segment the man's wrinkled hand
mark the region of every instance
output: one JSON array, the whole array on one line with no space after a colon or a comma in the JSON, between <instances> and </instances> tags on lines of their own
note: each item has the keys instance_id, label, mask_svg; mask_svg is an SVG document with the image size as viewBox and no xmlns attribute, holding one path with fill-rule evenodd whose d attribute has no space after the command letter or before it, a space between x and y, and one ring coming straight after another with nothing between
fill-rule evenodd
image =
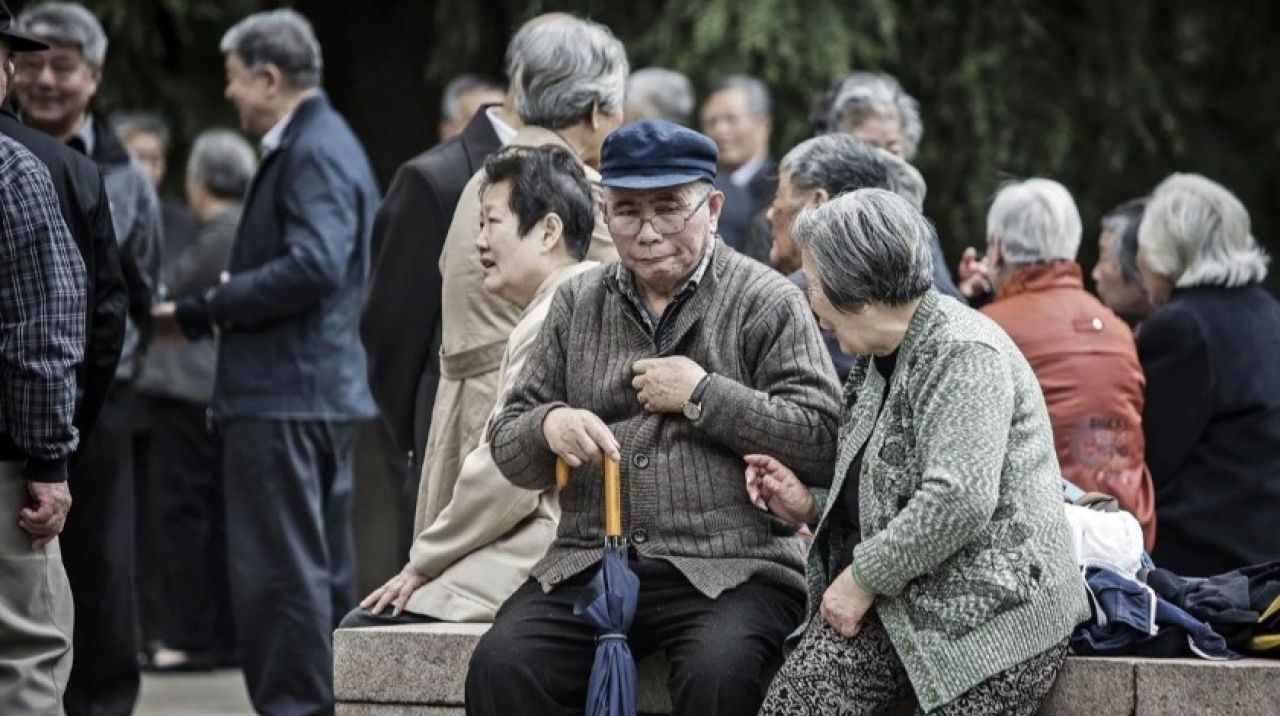
<instances>
[{"instance_id":1,"label":"man's wrinkled hand","mask_svg":"<svg viewBox=\"0 0 1280 716\"><path fill-rule=\"evenodd\" d=\"M587 463L600 462L602 453L607 454L614 460L620 460L620 446L610 430L601 419L589 411L565 407L559 407L549 412L543 420L543 434L551 450L573 468Z\"/></svg>"},{"instance_id":2,"label":"man's wrinkled hand","mask_svg":"<svg viewBox=\"0 0 1280 716\"><path fill-rule=\"evenodd\" d=\"M62 532L72 501L70 491L66 482L28 482L28 492L31 498L31 503L19 513L19 526L33 537L32 548L39 549L45 546Z\"/></svg>"},{"instance_id":3,"label":"man's wrinkled hand","mask_svg":"<svg viewBox=\"0 0 1280 716\"><path fill-rule=\"evenodd\" d=\"M176 312L176 304L172 302L163 302L153 306L151 311L153 340L160 344L173 345L185 342L186 338L177 319Z\"/></svg>"},{"instance_id":4,"label":"man's wrinkled hand","mask_svg":"<svg viewBox=\"0 0 1280 716\"><path fill-rule=\"evenodd\" d=\"M634 378L632 384L643 407L649 412L662 413L678 413L707 372L693 360L683 356L671 356L662 358L638 360L633 365Z\"/></svg>"}]
</instances>

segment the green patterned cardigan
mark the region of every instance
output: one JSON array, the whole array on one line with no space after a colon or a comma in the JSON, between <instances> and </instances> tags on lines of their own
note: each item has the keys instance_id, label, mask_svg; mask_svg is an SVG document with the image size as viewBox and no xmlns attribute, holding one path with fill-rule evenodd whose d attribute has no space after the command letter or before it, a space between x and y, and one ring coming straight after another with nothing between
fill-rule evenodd
<instances>
[{"instance_id":1,"label":"green patterned cardigan","mask_svg":"<svg viewBox=\"0 0 1280 716\"><path fill-rule=\"evenodd\" d=\"M995 322L931 290L916 310L899 351L885 410L879 411L886 381L866 358L859 358L846 384L837 461L830 496L838 495L850 463L865 443L859 489L862 540L853 551L853 568L862 584L876 593L876 609L906 670L922 708L927 711L949 702L982 681L1056 645L1090 614L1083 580L1074 565L1061 498L1060 475L1048 416L1037 380L1018 349ZM823 555L830 536L830 513L845 503L829 498L823 508L807 562L808 616L812 619L831 580Z\"/></svg>"}]
</instances>

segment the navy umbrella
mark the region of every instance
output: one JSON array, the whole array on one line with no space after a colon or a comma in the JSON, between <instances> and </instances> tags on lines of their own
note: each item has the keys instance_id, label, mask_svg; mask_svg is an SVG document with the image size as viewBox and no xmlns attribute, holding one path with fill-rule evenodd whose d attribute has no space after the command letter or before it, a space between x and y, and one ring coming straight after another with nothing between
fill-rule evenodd
<instances>
[{"instance_id":1,"label":"navy umbrella","mask_svg":"<svg viewBox=\"0 0 1280 716\"><path fill-rule=\"evenodd\" d=\"M599 632L595 657L589 682L586 709L587 716L635 716L637 709L636 667L627 640L637 607L639 580L628 564L626 539L622 534L620 472L618 463L605 455L604 460L604 488L605 543L600 569L577 600L573 611L595 626ZM567 484L569 469L561 460L557 465L557 480L562 488Z\"/></svg>"}]
</instances>

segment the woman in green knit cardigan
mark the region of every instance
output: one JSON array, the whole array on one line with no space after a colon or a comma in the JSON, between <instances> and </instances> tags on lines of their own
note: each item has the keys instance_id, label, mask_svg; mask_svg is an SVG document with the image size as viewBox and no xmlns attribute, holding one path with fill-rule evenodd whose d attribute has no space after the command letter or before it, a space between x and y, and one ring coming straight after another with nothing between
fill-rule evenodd
<instances>
[{"instance_id":1,"label":"woman in green knit cardigan","mask_svg":"<svg viewBox=\"0 0 1280 716\"><path fill-rule=\"evenodd\" d=\"M931 225L904 200L885 190L863 188L801 215L794 226L815 313L837 336L844 351L859 356L844 390L838 455L830 491L823 495L803 486L785 465L764 454L747 457L747 488L757 505L786 520L818 524L807 564L808 621L798 645L776 676L761 713L782 715L876 713L914 694L921 713L1033 713L1047 694L1065 658L1069 633L1090 615L1084 584L1074 565L1060 495L1060 477L1049 419L1036 378L1014 344L993 321L932 290Z\"/></svg>"}]
</instances>

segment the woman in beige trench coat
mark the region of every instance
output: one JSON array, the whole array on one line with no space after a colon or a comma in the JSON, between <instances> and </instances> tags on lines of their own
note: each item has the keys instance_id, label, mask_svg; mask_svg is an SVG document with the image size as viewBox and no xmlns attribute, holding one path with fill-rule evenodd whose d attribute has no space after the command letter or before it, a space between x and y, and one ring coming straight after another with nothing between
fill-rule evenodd
<instances>
[{"instance_id":1,"label":"woman in beige trench coat","mask_svg":"<svg viewBox=\"0 0 1280 716\"><path fill-rule=\"evenodd\" d=\"M463 459L450 497L430 523L417 534L403 570L369 595L342 621L341 628L431 621L490 622L502 602L524 581L555 535L560 508L554 491L531 491L513 486L494 466L487 443L483 441ZM499 370L498 395L503 396L533 348L557 286L599 264L581 260L586 256L595 220L595 199L581 162L566 149L551 145L536 148L512 146L490 157L478 178L479 231L475 244L485 289L520 308L519 318L507 342Z\"/></svg>"}]
</instances>

